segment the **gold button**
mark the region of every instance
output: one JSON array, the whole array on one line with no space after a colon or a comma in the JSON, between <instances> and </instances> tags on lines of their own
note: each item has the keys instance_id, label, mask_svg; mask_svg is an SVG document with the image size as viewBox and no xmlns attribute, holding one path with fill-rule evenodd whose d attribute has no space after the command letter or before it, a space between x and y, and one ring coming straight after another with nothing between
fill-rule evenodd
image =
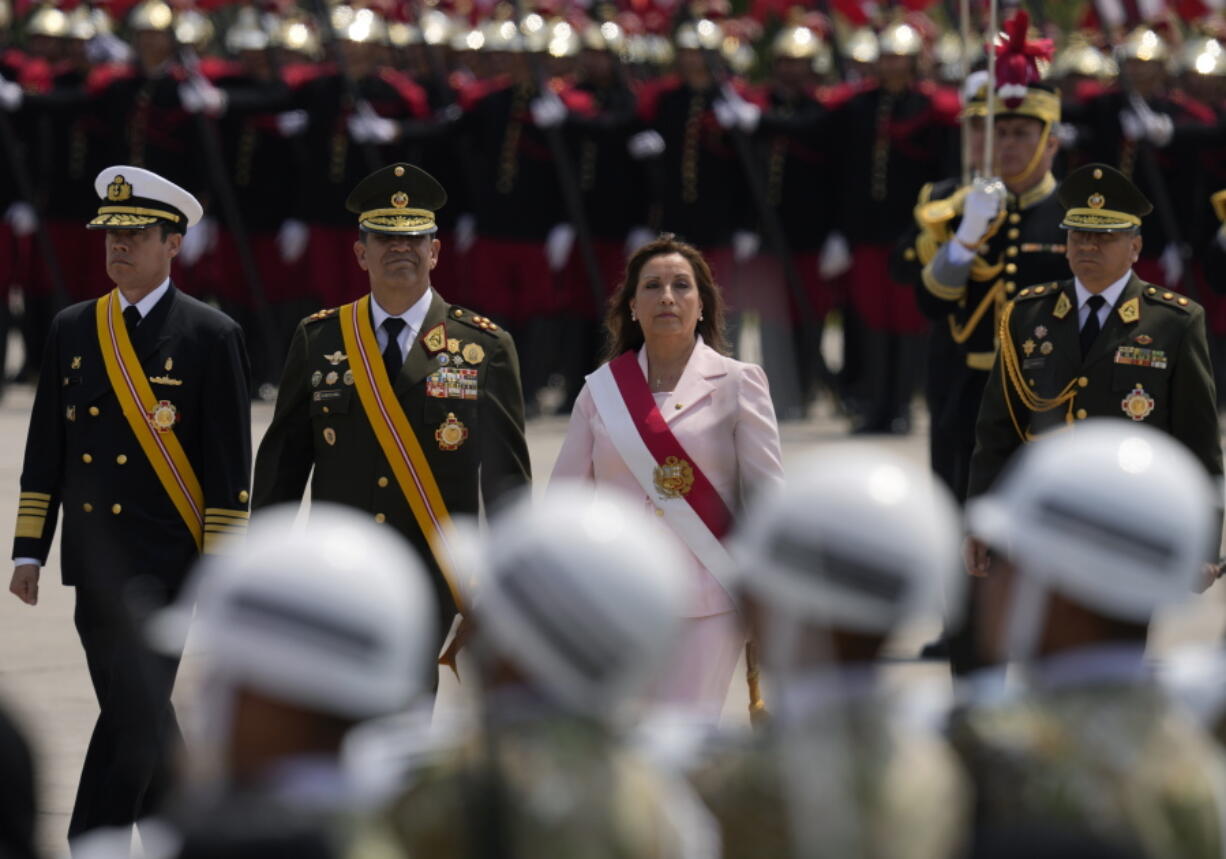
<instances>
[{"instance_id":1,"label":"gold button","mask_svg":"<svg viewBox=\"0 0 1226 859\"><path fill-rule=\"evenodd\" d=\"M384 476L380 476L377 481L378 486L382 488L388 486L389 482L388 478Z\"/></svg>"},{"instance_id":2,"label":"gold button","mask_svg":"<svg viewBox=\"0 0 1226 859\"><path fill-rule=\"evenodd\" d=\"M1155 295L1157 292L1156 288L1155 288L1151 286L1145 291L1149 295Z\"/></svg>"},{"instance_id":3,"label":"gold button","mask_svg":"<svg viewBox=\"0 0 1226 859\"><path fill-rule=\"evenodd\" d=\"M111 507L111 512L116 515L120 514L122 511L122 507L118 502Z\"/></svg>"},{"instance_id":4,"label":"gold button","mask_svg":"<svg viewBox=\"0 0 1226 859\"><path fill-rule=\"evenodd\" d=\"M1030 294L1030 288L1025 288L1019 293L1019 297L1025 297Z\"/></svg>"},{"instance_id":5,"label":"gold button","mask_svg":"<svg viewBox=\"0 0 1226 859\"><path fill-rule=\"evenodd\" d=\"M376 523L382 523L386 521L386 516L382 513L377 513L374 518Z\"/></svg>"},{"instance_id":6,"label":"gold button","mask_svg":"<svg viewBox=\"0 0 1226 859\"><path fill-rule=\"evenodd\" d=\"M675 410L680 410L684 407L682 403L678 403L676 404L675 405Z\"/></svg>"},{"instance_id":7,"label":"gold button","mask_svg":"<svg viewBox=\"0 0 1226 859\"><path fill-rule=\"evenodd\" d=\"M915 248L909 247L904 250L904 258L908 261L913 261L916 257L916 253Z\"/></svg>"},{"instance_id":8,"label":"gold button","mask_svg":"<svg viewBox=\"0 0 1226 859\"><path fill-rule=\"evenodd\" d=\"M457 318L461 318L463 315L463 311L457 308L453 311L453 315Z\"/></svg>"},{"instance_id":9,"label":"gold button","mask_svg":"<svg viewBox=\"0 0 1226 859\"><path fill-rule=\"evenodd\" d=\"M1030 379L1029 378L1028 383L1032 388L1035 384L1035 383L1034 379Z\"/></svg>"},{"instance_id":10,"label":"gold button","mask_svg":"<svg viewBox=\"0 0 1226 859\"><path fill-rule=\"evenodd\" d=\"M92 504L86 501L83 505L84 512L92 512L93 508Z\"/></svg>"},{"instance_id":11,"label":"gold button","mask_svg":"<svg viewBox=\"0 0 1226 859\"><path fill-rule=\"evenodd\" d=\"M1033 294L1038 295L1042 295L1046 290L1046 285L1041 285L1033 288Z\"/></svg>"},{"instance_id":12,"label":"gold button","mask_svg":"<svg viewBox=\"0 0 1226 859\"><path fill-rule=\"evenodd\" d=\"M1017 270L1017 265L1014 263L1010 263L1006 265L1005 270L1006 273L1011 275L1016 274Z\"/></svg>"},{"instance_id":13,"label":"gold button","mask_svg":"<svg viewBox=\"0 0 1226 859\"><path fill-rule=\"evenodd\" d=\"M91 416L98 416L100 413L100 409L96 406L91 406L88 411Z\"/></svg>"},{"instance_id":14,"label":"gold button","mask_svg":"<svg viewBox=\"0 0 1226 859\"><path fill-rule=\"evenodd\" d=\"M1085 409L1078 409L1076 413L1076 418L1079 420L1083 420L1087 418L1088 414Z\"/></svg>"},{"instance_id":15,"label":"gold button","mask_svg":"<svg viewBox=\"0 0 1226 859\"><path fill-rule=\"evenodd\" d=\"M1020 230L1016 228L1009 229L1007 234L1007 238L1012 239L1010 240L1019 238L1020 234Z\"/></svg>"},{"instance_id":16,"label":"gold button","mask_svg":"<svg viewBox=\"0 0 1226 859\"><path fill-rule=\"evenodd\" d=\"M1189 304L1189 300L1185 297L1180 297L1177 302L1181 306L1186 306Z\"/></svg>"},{"instance_id":17,"label":"gold button","mask_svg":"<svg viewBox=\"0 0 1226 859\"><path fill-rule=\"evenodd\" d=\"M84 453L82 456L82 461L88 464L92 462L92 455L88 453Z\"/></svg>"},{"instance_id":18,"label":"gold button","mask_svg":"<svg viewBox=\"0 0 1226 859\"><path fill-rule=\"evenodd\" d=\"M1009 216L1009 223L1014 224L1020 223L1021 218L1020 214L1016 213L1011 213Z\"/></svg>"},{"instance_id":19,"label":"gold button","mask_svg":"<svg viewBox=\"0 0 1226 859\"><path fill-rule=\"evenodd\" d=\"M1170 300L1174 297L1173 293L1169 292L1165 292L1161 297L1165 300Z\"/></svg>"},{"instance_id":20,"label":"gold button","mask_svg":"<svg viewBox=\"0 0 1226 859\"><path fill-rule=\"evenodd\" d=\"M1016 257L1018 254L1018 248L1015 246L1009 246L1006 251L1006 255L1009 257Z\"/></svg>"},{"instance_id":21,"label":"gold button","mask_svg":"<svg viewBox=\"0 0 1226 859\"><path fill-rule=\"evenodd\" d=\"M328 414L330 413L330 407L326 406L325 405L322 409L323 413Z\"/></svg>"},{"instance_id":22,"label":"gold button","mask_svg":"<svg viewBox=\"0 0 1226 859\"><path fill-rule=\"evenodd\" d=\"M122 465L126 464L127 460L128 460L127 456L123 454L119 454L116 458L117 464Z\"/></svg>"},{"instance_id":23,"label":"gold button","mask_svg":"<svg viewBox=\"0 0 1226 859\"><path fill-rule=\"evenodd\" d=\"M656 507L654 511L656 516L660 517L664 517L664 512L662 508Z\"/></svg>"},{"instance_id":24,"label":"gold button","mask_svg":"<svg viewBox=\"0 0 1226 859\"><path fill-rule=\"evenodd\" d=\"M241 490L238 494L238 500L242 503L246 503L249 499L249 494L247 490Z\"/></svg>"},{"instance_id":25,"label":"gold button","mask_svg":"<svg viewBox=\"0 0 1226 859\"><path fill-rule=\"evenodd\" d=\"M1088 386L1089 382L1088 377L1083 376L1078 379L1078 385L1083 388Z\"/></svg>"}]
</instances>

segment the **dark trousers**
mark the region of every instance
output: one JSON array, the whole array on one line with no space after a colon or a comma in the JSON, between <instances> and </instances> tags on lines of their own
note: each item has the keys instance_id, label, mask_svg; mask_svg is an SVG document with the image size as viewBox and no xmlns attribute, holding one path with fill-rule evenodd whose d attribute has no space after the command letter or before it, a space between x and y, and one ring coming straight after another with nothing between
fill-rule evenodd
<instances>
[{"instance_id":1,"label":"dark trousers","mask_svg":"<svg viewBox=\"0 0 1226 859\"><path fill-rule=\"evenodd\" d=\"M139 626L120 599L118 590L78 587L74 620L86 656L89 672L100 710L86 755L68 833L71 838L95 828L129 825L157 809L169 791L174 760L183 742L170 700L179 659L151 653L144 645Z\"/></svg>"}]
</instances>

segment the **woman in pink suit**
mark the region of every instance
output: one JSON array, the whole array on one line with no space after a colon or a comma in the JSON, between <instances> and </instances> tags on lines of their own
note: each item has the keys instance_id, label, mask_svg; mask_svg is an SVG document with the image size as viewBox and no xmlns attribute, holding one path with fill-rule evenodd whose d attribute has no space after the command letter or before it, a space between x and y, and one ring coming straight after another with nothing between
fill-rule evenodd
<instances>
[{"instance_id":1,"label":"woman in pink suit","mask_svg":"<svg viewBox=\"0 0 1226 859\"><path fill-rule=\"evenodd\" d=\"M628 262L624 280L611 299L606 317L608 362L590 376L577 399L551 480L584 480L633 494L673 529L690 550L694 563L694 597L674 664L661 678L655 698L662 703L693 707L713 718L721 712L745 637L735 606L719 579L728 558L721 542L746 499L757 490L783 480L778 428L764 370L727 357L722 297L705 260L695 248L666 234L639 249Z\"/></svg>"}]
</instances>

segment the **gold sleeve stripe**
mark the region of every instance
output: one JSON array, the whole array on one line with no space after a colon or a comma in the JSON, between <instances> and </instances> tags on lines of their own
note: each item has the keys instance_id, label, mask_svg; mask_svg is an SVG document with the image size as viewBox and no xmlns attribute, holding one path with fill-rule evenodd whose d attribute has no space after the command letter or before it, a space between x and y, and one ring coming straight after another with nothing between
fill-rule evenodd
<instances>
[{"instance_id":1,"label":"gold sleeve stripe","mask_svg":"<svg viewBox=\"0 0 1226 859\"><path fill-rule=\"evenodd\" d=\"M205 511L206 518L213 517L220 517L244 519L248 519L250 515L248 510L238 510L219 508L206 508Z\"/></svg>"},{"instance_id":2,"label":"gold sleeve stripe","mask_svg":"<svg viewBox=\"0 0 1226 859\"><path fill-rule=\"evenodd\" d=\"M206 525L205 528L205 533L232 535L239 535L247 533L247 529L243 528L229 528Z\"/></svg>"},{"instance_id":3,"label":"gold sleeve stripe","mask_svg":"<svg viewBox=\"0 0 1226 859\"><path fill-rule=\"evenodd\" d=\"M19 502L21 506L27 506L36 508L47 509L49 506L49 501L36 499L26 498L22 497Z\"/></svg>"},{"instance_id":4,"label":"gold sleeve stripe","mask_svg":"<svg viewBox=\"0 0 1226 859\"><path fill-rule=\"evenodd\" d=\"M932 273L931 265L926 265L922 271L922 280L927 291L939 299L945 301L956 301L964 297L966 293L966 285L959 287L946 285L939 282Z\"/></svg>"},{"instance_id":5,"label":"gold sleeve stripe","mask_svg":"<svg viewBox=\"0 0 1226 859\"><path fill-rule=\"evenodd\" d=\"M39 500L47 502L51 501L51 494L31 491L24 491L20 493L21 500Z\"/></svg>"},{"instance_id":6,"label":"gold sleeve stripe","mask_svg":"<svg viewBox=\"0 0 1226 859\"><path fill-rule=\"evenodd\" d=\"M48 512L49 507L46 503L22 501L19 505L19 509L34 513L42 513L44 514Z\"/></svg>"},{"instance_id":7,"label":"gold sleeve stripe","mask_svg":"<svg viewBox=\"0 0 1226 859\"><path fill-rule=\"evenodd\" d=\"M45 517L39 517L23 515L19 514L16 521L15 537L20 538L42 539L46 521Z\"/></svg>"},{"instance_id":8,"label":"gold sleeve stripe","mask_svg":"<svg viewBox=\"0 0 1226 859\"><path fill-rule=\"evenodd\" d=\"M203 554L218 554L226 549L236 537L232 535L222 535L205 532L204 536L203 545Z\"/></svg>"}]
</instances>

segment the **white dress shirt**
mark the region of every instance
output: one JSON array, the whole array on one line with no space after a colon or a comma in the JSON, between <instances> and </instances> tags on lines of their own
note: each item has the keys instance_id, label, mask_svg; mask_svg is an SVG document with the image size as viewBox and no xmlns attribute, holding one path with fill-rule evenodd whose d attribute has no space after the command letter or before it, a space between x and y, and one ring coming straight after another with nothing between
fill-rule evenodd
<instances>
[{"instance_id":1,"label":"white dress shirt","mask_svg":"<svg viewBox=\"0 0 1226 859\"><path fill-rule=\"evenodd\" d=\"M411 344L422 328L432 300L432 290L427 288L423 296L413 305L399 316L406 324L399 334L397 340L402 359L408 356L408 344ZM382 308L372 294L371 306L374 326L380 352L386 348L388 335L382 325L384 321L392 315Z\"/></svg>"},{"instance_id":2,"label":"white dress shirt","mask_svg":"<svg viewBox=\"0 0 1226 859\"><path fill-rule=\"evenodd\" d=\"M1131 278L1133 273L1130 268L1121 278L1099 293L1105 300L1105 304L1098 310L1100 328L1105 326L1107 319L1117 303L1124 288ZM1088 303L1090 297L1095 294L1090 292L1079 279L1074 279L1079 319L1079 330L1084 326L1088 318L1090 310Z\"/></svg>"}]
</instances>

